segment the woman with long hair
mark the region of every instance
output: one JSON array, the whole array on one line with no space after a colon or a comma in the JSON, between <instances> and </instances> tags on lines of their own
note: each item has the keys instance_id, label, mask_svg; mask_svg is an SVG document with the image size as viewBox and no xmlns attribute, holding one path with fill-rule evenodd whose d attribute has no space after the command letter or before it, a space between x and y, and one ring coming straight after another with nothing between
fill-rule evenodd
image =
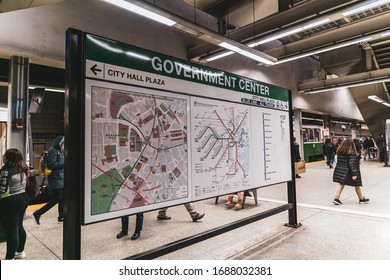
<instances>
[{"instance_id":1,"label":"woman with long hair","mask_svg":"<svg viewBox=\"0 0 390 280\"><path fill-rule=\"evenodd\" d=\"M25 191L26 187L26 182L28 174L28 168L23 159L23 157L20 151L16 149L8 149L3 156L3 166L0 170L0 220L7 235L7 244L6 259L21 259L26 257L24 250L26 239L26 232L23 226L23 222L26 209L29 203L29 197Z\"/></svg>"},{"instance_id":2,"label":"woman with long hair","mask_svg":"<svg viewBox=\"0 0 390 280\"><path fill-rule=\"evenodd\" d=\"M341 205L340 196L345 186L345 185L354 186L357 195L360 203L368 203L369 199L364 197L362 194L362 182L360 169L360 165L358 160L356 148L353 141L349 138L345 138L341 143L338 148L336 152L337 158L337 162L336 167L334 170L333 181L339 183L339 185L336 190L336 194L333 203L336 205Z\"/></svg>"}]
</instances>

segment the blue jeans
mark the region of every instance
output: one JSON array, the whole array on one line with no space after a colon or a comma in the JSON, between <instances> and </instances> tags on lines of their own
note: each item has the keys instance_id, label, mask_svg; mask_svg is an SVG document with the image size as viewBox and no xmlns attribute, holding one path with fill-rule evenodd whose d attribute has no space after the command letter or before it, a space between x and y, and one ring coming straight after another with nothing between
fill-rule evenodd
<instances>
[{"instance_id":1,"label":"blue jeans","mask_svg":"<svg viewBox=\"0 0 390 280\"><path fill-rule=\"evenodd\" d=\"M326 162L328 166L333 165L334 162L335 154L333 153L329 154L326 155L327 158L327 162Z\"/></svg>"},{"instance_id":2,"label":"blue jeans","mask_svg":"<svg viewBox=\"0 0 390 280\"><path fill-rule=\"evenodd\" d=\"M139 233L142 231L144 215L143 213L137 213L136 216L136 220L135 233ZM122 231L124 232L128 232L129 220L129 216L126 216L121 218L122 227Z\"/></svg>"}]
</instances>

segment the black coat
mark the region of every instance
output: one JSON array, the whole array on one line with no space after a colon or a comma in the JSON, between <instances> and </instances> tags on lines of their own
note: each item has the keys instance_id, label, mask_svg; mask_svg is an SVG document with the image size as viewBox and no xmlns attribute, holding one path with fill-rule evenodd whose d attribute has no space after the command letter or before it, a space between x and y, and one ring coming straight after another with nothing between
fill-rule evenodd
<instances>
[{"instance_id":1,"label":"black coat","mask_svg":"<svg viewBox=\"0 0 390 280\"><path fill-rule=\"evenodd\" d=\"M344 185L355 186L362 186L362 182L359 162L355 153L352 153L348 155L343 155L341 154L337 155L337 163L333 175L333 181ZM357 176L356 180L352 180L352 176Z\"/></svg>"}]
</instances>

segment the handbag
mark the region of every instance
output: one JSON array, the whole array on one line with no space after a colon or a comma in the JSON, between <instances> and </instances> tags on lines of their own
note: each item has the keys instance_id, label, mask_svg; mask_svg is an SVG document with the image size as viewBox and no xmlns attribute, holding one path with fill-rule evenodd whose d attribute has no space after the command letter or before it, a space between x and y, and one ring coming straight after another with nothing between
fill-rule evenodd
<instances>
[{"instance_id":1,"label":"handbag","mask_svg":"<svg viewBox=\"0 0 390 280\"><path fill-rule=\"evenodd\" d=\"M306 166L305 161L301 160L303 161L295 162L295 174L301 174L306 172Z\"/></svg>"},{"instance_id":2,"label":"handbag","mask_svg":"<svg viewBox=\"0 0 390 280\"><path fill-rule=\"evenodd\" d=\"M30 175L27 177L26 186L26 192L30 198L34 198L38 195L40 194L40 187L37 181L37 179L35 175Z\"/></svg>"}]
</instances>

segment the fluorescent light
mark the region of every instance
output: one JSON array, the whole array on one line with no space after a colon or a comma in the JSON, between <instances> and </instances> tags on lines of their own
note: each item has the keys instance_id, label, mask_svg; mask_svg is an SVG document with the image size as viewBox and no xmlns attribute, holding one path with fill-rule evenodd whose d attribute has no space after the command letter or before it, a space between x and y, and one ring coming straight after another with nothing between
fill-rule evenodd
<instances>
[{"instance_id":1,"label":"fluorescent light","mask_svg":"<svg viewBox=\"0 0 390 280\"><path fill-rule=\"evenodd\" d=\"M350 10L348 10L342 13L343 16L347 16L359 13L360 12L385 4L390 2L390 0L381 0L379 1L373 1L364 5L360 6L357 7Z\"/></svg>"},{"instance_id":2,"label":"fluorescent light","mask_svg":"<svg viewBox=\"0 0 390 280\"><path fill-rule=\"evenodd\" d=\"M222 52L210 57L206 58L206 61L210 61L208 62L212 61L228 56L234 53L233 51L225 51L227 52Z\"/></svg>"},{"instance_id":3,"label":"fluorescent light","mask_svg":"<svg viewBox=\"0 0 390 280\"><path fill-rule=\"evenodd\" d=\"M275 65L295 60L305 57L311 56L315 54L319 54L325 52L333 50L347 46L354 44L356 44L362 42L370 41L374 38L370 36L371 37L365 37L345 42L337 44L332 46L319 49L306 53L290 57L291 58L281 59L271 65Z\"/></svg>"},{"instance_id":4,"label":"fluorescent light","mask_svg":"<svg viewBox=\"0 0 390 280\"><path fill-rule=\"evenodd\" d=\"M139 6L128 2L124 0L103 0L119 7L138 14L158 22L169 26L173 26L176 22L166 17L160 15L149 10L143 8Z\"/></svg>"},{"instance_id":5,"label":"fluorescent light","mask_svg":"<svg viewBox=\"0 0 390 280\"><path fill-rule=\"evenodd\" d=\"M289 31L288 31L275 35L271 37L266 38L259 41L256 41L250 44L247 45L252 48L262 44L276 40L280 38L288 36L292 34L299 33L297 32L303 31L303 28L300 27Z\"/></svg>"},{"instance_id":6,"label":"fluorescent light","mask_svg":"<svg viewBox=\"0 0 390 280\"><path fill-rule=\"evenodd\" d=\"M385 78L377 79L376 80L372 80L361 82L354 83L341 85L330 87L317 89L313 89L307 90L302 93L307 94L311 94L324 92L328 91L355 87L367 85L381 83L390 81L390 78L388 77Z\"/></svg>"},{"instance_id":7,"label":"fluorescent light","mask_svg":"<svg viewBox=\"0 0 390 280\"><path fill-rule=\"evenodd\" d=\"M329 18L323 18L325 19L321 19L312 23L307 24L307 25L301 27L304 29L304 30L312 28L316 26L318 26L329 22L332 20Z\"/></svg>"},{"instance_id":8,"label":"fluorescent light","mask_svg":"<svg viewBox=\"0 0 390 280\"><path fill-rule=\"evenodd\" d=\"M390 35L390 31L388 32L382 33L381 36L384 37L389 36Z\"/></svg>"},{"instance_id":9,"label":"fluorescent light","mask_svg":"<svg viewBox=\"0 0 390 280\"><path fill-rule=\"evenodd\" d=\"M238 53L242 51L243 50L239 48L228 43L224 42L223 42L218 45L224 48Z\"/></svg>"},{"instance_id":10,"label":"fluorescent light","mask_svg":"<svg viewBox=\"0 0 390 280\"><path fill-rule=\"evenodd\" d=\"M386 102L377 96L375 95L371 95L367 97L369 98L367 99L370 99L377 102L381 103Z\"/></svg>"},{"instance_id":11,"label":"fluorescent light","mask_svg":"<svg viewBox=\"0 0 390 280\"><path fill-rule=\"evenodd\" d=\"M223 42L218 45L220 46L231 51L235 52L250 58L262 63L266 64L270 64L274 63L273 61L269 60L258 55L247 50L242 49L231 44L226 42Z\"/></svg>"},{"instance_id":12,"label":"fluorescent light","mask_svg":"<svg viewBox=\"0 0 390 280\"><path fill-rule=\"evenodd\" d=\"M378 97L379 96L374 95L370 95L369 97L368 95L368 99L370 99L388 107L390 107L390 103L387 102Z\"/></svg>"}]
</instances>

